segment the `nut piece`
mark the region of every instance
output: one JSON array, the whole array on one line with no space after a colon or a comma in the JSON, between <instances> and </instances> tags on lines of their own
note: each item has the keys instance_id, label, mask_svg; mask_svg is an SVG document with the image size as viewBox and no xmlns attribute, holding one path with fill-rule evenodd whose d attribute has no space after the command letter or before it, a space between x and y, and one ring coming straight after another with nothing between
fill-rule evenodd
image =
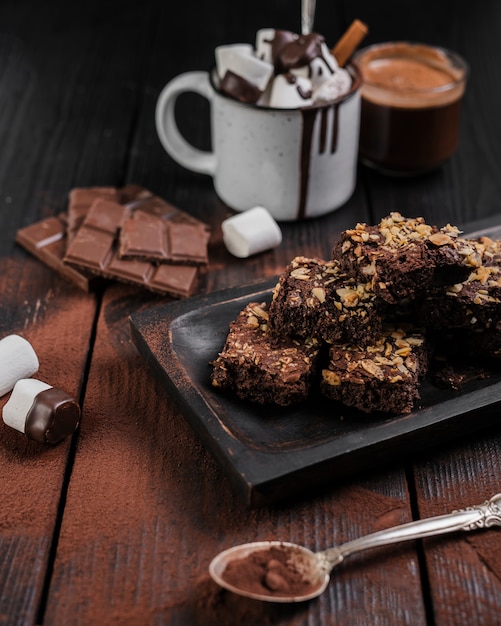
<instances>
[{"instance_id":1,"label":"nut piece","mask_svg":"<svg viewBox=\"0 0 501 626\"><path fill-rule=\"evenodd\" d=\"M432 243L437 246L449 245L454 243L451 237L444 233L439 232L432 234L427 239Z\"/></svg>"},{"instance_id":2,"label":"nut piece","mask_svg":"<svg viewBox=\"0 0 501 626\"><path fill-rule=\"evenodd\" d=\"M325 381L330 385L335 386L340 386L341 384L341 377L337 374L327 369L323 369L325 370L322 370L322 376Z\"/></svg>"},{"instance_id":3,"label":"nut piece","mask_svg":"<svg viewBox=\"0 0 501 626\"><path fill-rule=\"evenodd\" d=\"M376 365L374 361L364 359L359 361L360 366L367 372L379 380L384 380L384 373L382 369L377 365Z\"/></svg>"},{"instance_id":4,"label":"nut piece","mask_svg":"<svg viewBox=\"0 0 501 626\"><path fill-rule=\"evenodd\" d=\"M314 287L311 292L314 297L318 299L321 303L325 302L326 297L326 293L324 288L318 287Z\"/></svg>"},{"instance_id":5,"label":"nut piece","mask_svg":"<svg viewBox=\"0 0 501 626\"><path fill-rule=\"evenodd\" d=\"M291 271L291 276L299 280L308 280L309 276L309 268L305 267L299 267Z\"/></svg>"}]
</instances>

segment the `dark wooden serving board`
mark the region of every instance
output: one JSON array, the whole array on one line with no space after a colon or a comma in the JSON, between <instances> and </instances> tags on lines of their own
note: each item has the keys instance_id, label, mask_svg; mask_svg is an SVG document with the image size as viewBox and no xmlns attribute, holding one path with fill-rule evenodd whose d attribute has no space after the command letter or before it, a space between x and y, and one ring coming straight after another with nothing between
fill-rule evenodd
<instances>
[{"instance_id":1,"label":"dark wooden serving board","mask_svg":"<svg viewBox=\"0 0 501 626\"><path fill-rule=\"evenodd\" d=\"M501 374L494 374L486 380L477 380L463 386L460 391L439 389L428 382L423 383L420 402L412 414L401 416L367 415L319 397L298 406L287 408L254 405L216 391L210 384L210 363L222 348L230 323L248 302L269 300L276 278L264 282L230 289L173 303L166 303L131 316L132 335L140 352L166 387L205 445L227 471L237 490L250 506L256 506L290 497L383 464L390 464L432 446L488 425L496 420L501 398ZM482 231L489 224L481 223Z\"/></svg>"}]
</instances>

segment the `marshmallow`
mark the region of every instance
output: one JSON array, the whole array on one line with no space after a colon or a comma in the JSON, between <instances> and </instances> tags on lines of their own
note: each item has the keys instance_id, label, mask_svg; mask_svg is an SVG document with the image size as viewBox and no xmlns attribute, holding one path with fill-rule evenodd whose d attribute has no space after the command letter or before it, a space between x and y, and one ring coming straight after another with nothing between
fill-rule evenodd
<instances>
[{"instance_id":1,"label":"marshmallow","mask_svg":"<svg viewBox=\"0 0 501 626\"><path fill-rule=\"evenodd\" d=\"M264 28L257 31L256 38L256 56L261 59L269 63L273 63L272 52L272 43L275 36L275 29L271 28Z\"/></svg>"},{"instance_id":2,"label":"marshmallow","mask_svg":"<svg viewBox=\"0 0 501 626\"><path fill-rule=\"evenodd\" d=\"M12 390L16 382L20 379L29 377L38 371L39 363L37 356L33 348L29 342L20 336L12 334L4 338L0 341L0 397Z\"/></svg>"},{"instance_id":3,"label":"marshmallow","mask_svg":"<svg viewBox=\"0 0 501 626\"><path fill-rule=\"evenodd\" d=\"M219 76L222 80L228 71L244 79L249 83L255 86L259 91L263 92L273 74L274 69L272 64L251 55L237 51L232 51L227 57L222 65L226 71Z\"/></svg>"},{"instance_id":4,"label":"marshmallow","mask_svg":"<svg viewBox=\"0 0 501 626\"><path fill-rule=\"evenodd\" d=\"M229 44L216 47L215 52L216 67L218 76L222 79L230 68L231 69L232 60L236 54L242 56L252 56L254 53L253 48L251 44Z\"/></svg>"},{"instance_id":5,"label":"marshmallow","mask_svg":"<svg viewBox=\"0 0 501 626\"><path fill-rule=\"evenodd\" d=\"M65 392L36 379L29 378L18 380L15 385L10 398L3 408L2 416L5 424L24 434L30 439L42 443L57 444L76 430L80 420L80 408L77 402Z\"/></svg>"},{"instance_id":6,"label":"marshmallow","mask_svg":"<svg viewBox=\"0 0 501 626\"><path fill-rule=\"evenodd\" d=\"M217 47L215 52L217 72L220 80L220 90L238 101L276 108L289 109L307 107L315 104L333 101L349 91L352 81L348 73L341 68L321 35L314 33L300 36L290 31L270 28L264 28L257 31L255 45L255 50L250 44L230 44Z\"/></svg>"},{"instance_id":7,"label":"marshmallow","mask_svg":"<svg viewBox=\"0 0 501 626\"><path fill-rule=\"evenodd\" d=\"M231 217L222 222L222 226L223 240L229 252L235 256L241 258L246 258L250 256L278 246L282 240L282 234L278 225L269 212L264 207L255 207Z\"/></svg>"},{"instance_id":8,"label":"marshmallow","mask_svg":"<svg viewBox=\"0 0 501 626\"><path fill-rule=\"evenodd\" d=\"M295 76L309 78L311 81L313 90L315 90L332 76L338 69L337 63L325 43L321 43L321 48L322 52L321 56L314 58L306 65L291 69L289 72ZM347 88L348 89L351 84L351 80Z\"/></svg>"},{"instance_id":9,"label":"marshmallow","mask_svg":"<svg viewBox=\"0 0 501 626\"><path fill-rule=\"evenodd\" d=\"M343 95L349 90L351 83L351 78L347 71L342 69L339 69L320 85L314 94L314 103L324 103L331 102Z\"/></svg>"},{"instance_id":10,"label":"marshmallow","mask_svg":"<svg viewBox=\"0 0 501 626\"><path fill-rule=\"evenodd\" d=\"M297 108L312 105L312 82L306 77L296 76L292 82L286 75L277 75L274 79L270 95L269 106L276 108Z\"/></svg>"},{"instance_id":11,"label":"marshmallow","mask_svg":"<svg viewBox=\"0 0 501 626\"><path fill-rule=\"evenodd\" d=\"M333 55L329 48L324 41L321 45L322 59L332 74L339 68L337 61ZM320 59L316 59L313 61L320 61ZM329 74L328 71L327 75Z\"/></svg>"}]
</instances>

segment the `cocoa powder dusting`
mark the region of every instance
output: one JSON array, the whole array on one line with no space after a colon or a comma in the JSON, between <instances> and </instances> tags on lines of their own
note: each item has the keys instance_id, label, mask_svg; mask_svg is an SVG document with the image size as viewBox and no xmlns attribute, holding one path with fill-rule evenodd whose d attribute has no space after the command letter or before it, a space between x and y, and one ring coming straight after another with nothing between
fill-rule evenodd
<instances>
[{"instance_id":1,"label":"cocoa powder dusting","mask_svg":"<svg viewBox=\"0 0 501 626\"><path fill-rule=\"evenodd\" d=\"M52 447L30 440L23 434L7 426L0 419L0 481L2 485L2 509L0 513L0 529L5 537L27 536L34 539L46 535L51 536L60 494L60 489L71 437ZM88 320L92 318L95 308L95 298L62 283L58 288L48 291L45 297L35 301L26 300L16 313L20 327L0 324L0 338L12 333L20 334L31 343L39 358L40 368L34 377L62 390L78 399L79 393L80 374L84 366L90 332ZM0 398L0 412L10 397L10 393ZM15 267L11 266L9 271L15 272Z\"/></svg>"},{"instance_id":2,"label":"cocoa powder dusting","mask_svg":"<svg viewBox=\"0 0 501 626\"><path fill-rule=\"evenodd\" d=\"M357 519L356 535L363 528L370 530L409 520L405 499L386 494L380 478L361 484L351 484L324 495L259 512L247 509L235 497L227 477L207 452L160 383L156 381L133 346L129 334L128 315L142 306L152 306L157 298L124 286L115 286L107 291L102 306L77 442L45 618L45 623L78 623L136 626L152 623L188 624L192 626L265 626L278 623L307 623L310 604L278 604L248 599L220 588L208 576L198 577L206 571L211 557L228 544L255 540L254 530L259 530L259 540L282 538L322 549L335 540L348 540L351 521ZM24 536L31 540L52 536L70 438L53 448L31 442L20 433L0 425L4 509L0 515L0 527L5 537ZM18 328L3 326L3 334L17 331L30 341L41 358L38 377L78 397L96 305L95 297L59 283L39 303L27 302L15 315L24 323ZM358 572L363 584L381 585L380 560L370 558ZM339 585L352 584L354 561L347 570L338 569L335 582ZM397 569L402 594L413 588L417 578L411 571L405 579ZM401 550L392 556L396 562L406 561ZM386 565L393 554L385 548L384 556ZM166 338L160 334L156 340L161 345Z\"/></svg>"},{"instance_id":3,"label":"cocoa powder dusting","mask_svg":"<svg viewBox=\"0 0 501 626\"><path fill-rule=\"evenodd\" d=\"M194 589L192 606L193 610L189 616L191 626L267 626L271 624L284 623L288 619L305 614L308 610L307 605L301 604L276 604L258 601L237 595L222 588L213 581L208 575L199 579Z\"/></svg>"}]
</instances>

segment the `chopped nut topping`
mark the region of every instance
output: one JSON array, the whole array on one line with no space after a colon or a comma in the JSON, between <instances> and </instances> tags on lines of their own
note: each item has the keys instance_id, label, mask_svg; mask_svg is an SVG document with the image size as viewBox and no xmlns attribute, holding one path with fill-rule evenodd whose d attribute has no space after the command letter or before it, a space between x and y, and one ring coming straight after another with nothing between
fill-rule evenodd
<instances>
[{"instance_id":1,"label":"chopped nut topping","mask_svg":"<svg viewBox=\"0 0 501 626\"><path fill-rule=\"evenodd\" d=\"M264 304L260 306L258 305L257 305L250 308L250 309L255 316L268 320L269 319L269 315L267 311L263 308Z\"/></svg>"},{"instance_id":2,"label":"chopped nut topping","mask_svg":"<svg viewBox=\"0 0 501 626\"><path fill-rule=\"evenodd\" d=\"M309 268L305 267L300 267L291 271L291 276L299 280L307 280L309 277Z\"/></svg>"},{"instance_id":3,"label":"chopped nut topping","mask_svg":"<svg viewBox=\"0 0 501 626\"><path fill-rule=\"evenodd\" d=\"M358 305L360 299L359 295L356 290L346 287L336 289L336 293L340 298L343 305L347 307L353 307Z\"/></svg>"},{"instance_id":4,"label":"chopped nut topping","mask_svg":"<svg viewBox=\"0 0 501 626\"><path fill-rule=\"evenodd\" d=\"M428 240L435 245L440 246L446 245L450 245L454 243L451 237L444 233L441 232L432 234L428 238Z\"/></svg>"},{"instance_id":5,"label":"chopped nut topping","mask_svg":"<svg viewBox=\"0 0 501 626\"><path fill-rule=\"evenodd\" d=\"M257 317L253 315L249 315L247 319L247 323L248 325L256 328L259 327L259 322Z\"/></svg>"},{"instance_id":6,"label":"chopped nut topping","mask_svg":"<svg viewBox=\"0 0 501 626\"><path fill-rule=\"evenodd\" d=\"M314 287L312 290L312 295L318 300L322 303L325 302L326 297L326 293L324 288L318 287Z\"/></svg>"},{"instance_id":7,"label":"chopped nut topping","mask_svg":"<svg viewBox=\"0 0 501 626\"><path fill-rule=\"evenodd\" d=\"M383 370L376 364L371 360L364 360L359 361L360 366L366 371L373 376L379 380L384 380L385 376Z\"/></svg>"},{"instance_id":8,"label":"chopped nut topping","mask_svg":"<svg viewBox=\"0 0 501 626\"><path fill-rule=\"evenodd\" d=\"M331 363L329 370L341 379L341 385L345 380L351 384L364 384L363 380L369 375L379 381L395 383L407 380L416 380L418 361L413 349L423 345L424 337L419 334L408 334L402 329L389 326L385 330L380 340L373 345L364 348L353 344L331 347Z\"/></svg>"},{"instance_id":9,"label":"chopped nut topping","mask_svg":"<svg viewBox=\"0 0 501 626\"><path fill-rule=\"evenodd\" d=\"M340 386L342 381L341 382L341 377L335 373L327 369L323 369L322 372L322 376L325 381L330 385L335 386Z\"/></svg>"}]
</instances>

